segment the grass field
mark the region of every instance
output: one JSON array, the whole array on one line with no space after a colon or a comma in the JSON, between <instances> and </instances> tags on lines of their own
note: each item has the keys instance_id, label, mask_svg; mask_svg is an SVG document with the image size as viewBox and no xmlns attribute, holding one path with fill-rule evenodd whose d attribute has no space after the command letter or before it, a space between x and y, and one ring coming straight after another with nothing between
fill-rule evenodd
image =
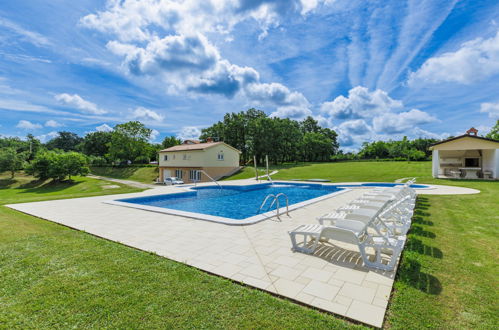
<instances>
[{"instance_id":1,"label":"grass field","mask_svg":"<svg viewBox=\"0 0 499 330\"><path fill-rule=\"evenodd\" d=\"M91 173L96 175L113 178L119 179L123 179L141 182L151 184L158 176L158 167L91 167Z\"/></svg>"},{"instance_id":2,"label":"grass field","mask_svg":"<svg viewBox=\"0 0 499 330\"><path fill-rule=\"evenodd\" d=\"M434 180L431 176L431 162L385 162L345 162L323 163L293 163L269 167L269 171L278 170L279 172L271 177L275 180L312 179L314 178L327 179L333 182L355 181L392 182L397 179L407 177L418 177L419 181L429 182ZM254 178L255 172L253 167L245 167L239 172L224 180L232 180ZM259 168L260 175L265 174L265 170Z\"/></svg>"},{"instance_id":3,"label":"grass field","mask_svg":"<svg viewBox=\"0 0 499 330\"><path fill-rule=\"evenodd\" d=\"M257 328L337 328L360 327L327 314L321 313L202 272L184 265L10 210L0 206L0 322L0 328L106 327ZM280 170L281 178L327 178L336 181L392 181L400 177L418 176L421 182L455 185L480 189L481 193L476 195L420 196L406 248L403 254L384 326L391 329L422 328L495 328L499 322L497 315L499 296L497 289L499 274L497 263L499 206L499 182L436 180L431 178L429 164L400 162L374 163L353 163L312 164L294 168L288 167ZM64 193L49 192L47 199L66 197ZM9 189L0 189L0 201L4 204L4 197ZM22 203L24 194L18 193L17 201Z\"/></svg>"},{"instance_id":4,"label":"grass field","mask_svg":"<svg viewBox=\"0 0 499 330\"><path fill-rule=\"evenodd\" d=\"M140 191L141 190L117 183L113 183L84 177L73 177L73 181L68 181L55 183L50 180L41 181L35 179L31 176L25 175L22 173L17 173L14 179L10 179L10 174L0 174L0 204L4 204L28 202L56 199L84 197L110 194L125 193Z\"/></svg>"},{"instance_id":5,"label":"grass field","mask_svg":"<svg viewBox=\"0 0 499 330\"><path fill-rule=\"evenodd\" d=\"M46 221L0 206L0 328L34 328L39 329L70 328L297 328L305 324L314 328L361 328L341 319L275 297L261 291L252 289L173 261L102 239ZM0 180L0 204L62 198L89 196L109 192L99 187L107 182L77 177L73 185L29 183L32 178L25 176L17 176L16 181ZM123 187L112 192L131 192L138 190ZM32 184L34 188L15 188Z\"/></svg>"}]
</instances>

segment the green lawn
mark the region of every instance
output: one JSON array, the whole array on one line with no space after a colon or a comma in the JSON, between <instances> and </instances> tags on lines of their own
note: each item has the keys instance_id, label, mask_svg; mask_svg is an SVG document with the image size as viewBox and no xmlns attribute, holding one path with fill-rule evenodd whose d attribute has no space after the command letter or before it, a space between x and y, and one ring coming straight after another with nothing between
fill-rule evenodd
<instances>
[{"instance_id":1,"label":"green lawn","mask_svg":"<svg viewBox=\"0 0 499 330\"><path fill-rule=\"evenodd\" d=\"M142 190L117 183L82 177L75 177L70 181L55 183L50 180L42 181L36 180L32 177L21 173L16 174L14 179L10 179L10 174L4 173L0 173L0 204L4 204L28 202L56 199L84 197L111 194L136 192ZM109 186L115 186L114 188Z\"/></svg>"},{"instance_id":2,"label":"green lawn","mask_svg":"<svg viewBox=\"0 0 499 330\"><path fill-rule=\"evenodd\" d=\"M158 176L158 167L91 167L91 173L96 175L113 178L119 179L123 179L141 182L151 184Z\"/></svg>"},{"instance_id":3,"label":"green lawn","mask_svg":"<svg viewBox=\"0 0 499 330\"><path fill-rule=\"evenodd\" d=\"M338 328L359 327L339 318L274 297L267 293L242 286L184 265L10 210L0 206L0 322L0 328L106 327L137 328L179 327L184 328ZM421 182L455 185L480 189L482 193L474 195L432 196L419 196L416 213L395 283L384 326L388 328L495 328L499 322L497 315L499 297L498 290L499 269L497 264L499 205L499 182L440 180L431 179L429 162L415 163L399 162L312 164L294 168L289 166L279 171L279 178L327 178L336 181L391 181L403 177L417 176ZM7 189L0 189L0 201L4 203ZM51 191L47 198L68 197ZM16 202L22 202L25 195L19 193Z\"/></svg>"},{"instance_id":4,"label":"green lawn","mask_svg":"<svg viewBox=\"0 0 499 330\"><path fill-rule=\"evenodd\" d=\"M341 319L275 297L264 292L246 287L182 264L46 221L0 206L0 328L192 328L301 328L303 324L315 328L362 328ZM72 186L32 183L37 188L13 188L29 184L30 177L19 176L20 183L1 180L0 204L38 200L74 197L108 192L99 188L102 181L78 178ZM113 192L135 191L138 189L122 188Z\"/></svg>"},{"instance_id":5,"label":"green lawn","mask_svg":"<svg viewBox=\"0 0 499 330\"><path fill-rule=\"evenodd\" d=\"M334 182L354 181L392 182L397 179L410 176L417 177L426 181L431 181L431 162L394 162L384 161L382 162L345 162L323 163L301 163L295 164L293 163L269 167L269 171L278 170L279 172L271 177L275 180L312 179L316 178L328 179ZM254 178L255 174L253 167L246 167L226 180L230 180ZM264 169L259 168L260 175L266 174Z\"/></svg>"}]
</instances>

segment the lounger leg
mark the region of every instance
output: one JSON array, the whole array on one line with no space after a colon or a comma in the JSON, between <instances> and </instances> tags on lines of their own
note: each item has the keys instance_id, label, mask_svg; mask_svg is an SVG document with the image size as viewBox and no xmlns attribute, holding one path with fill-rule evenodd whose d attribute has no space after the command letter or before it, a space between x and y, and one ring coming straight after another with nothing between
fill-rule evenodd
<instances>
[{"instance_id":1,"label":"lounger leg","mask_svg":"<svg viewBox=\"0 0 499 330\"><path fill-rule=\"evenodd\" d=\"M290 232L290 238L292 242L293 248L294 251L303 252L303 253L312 254L315 250L317 247L319 241L319 237L318 236L305 233L296 233L292 232L291 234ZM299 235L297 234L303 235L303 245L301 248L296 241L296 235ZM310 248L305 247L308 245L310 239L314 239L314 242L312 247Z\"/></svg>"}]
</instances>

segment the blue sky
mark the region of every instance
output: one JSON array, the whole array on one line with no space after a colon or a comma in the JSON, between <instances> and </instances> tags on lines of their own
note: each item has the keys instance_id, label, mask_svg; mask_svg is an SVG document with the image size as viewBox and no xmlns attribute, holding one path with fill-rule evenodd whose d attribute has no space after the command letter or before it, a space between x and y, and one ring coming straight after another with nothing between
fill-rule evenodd
<instances>
[{"instance_id":1,"label":"blue sky","mask_svg":"<svg viewBox=\"0 0 499 330\"><path fill-rule=\"evenodd\" d=\"M83 134L97 130L108 130L116 124L130 120L141 120L154 130L154 140L159 141L168 134L191 139L202 129L221 119L225 113L256 107L274 116L299 119L311 114L323 125L338 131L342 148L351 151L365 141L399 138L403 136L440 138L464 133L472 125L485 134L499 117L499 3L495 1L442 1L242 0L186 0L82 1L3 0L0 6L0 135L23 136L29 133L48 141L58 130L68 130Z\"/></svg>"}]
</instances>

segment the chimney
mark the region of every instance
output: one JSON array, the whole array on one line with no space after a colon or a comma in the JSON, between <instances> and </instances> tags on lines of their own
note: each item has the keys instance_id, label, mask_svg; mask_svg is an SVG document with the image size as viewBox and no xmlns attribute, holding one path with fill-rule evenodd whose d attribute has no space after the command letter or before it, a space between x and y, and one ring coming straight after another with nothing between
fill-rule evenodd
<instances>
[{"instance_id":1,"label":"chimney","mask_svg":"<svg viewBox=\"0 0 499 330\"><path fill-rule=\"evenodd\" d=\"M212 143L213 142L213 138L211 137L207 137L206 140L207 143Z\"/></svg>"},{"instance_id":2,"label":"chimney","mask_svg":"<svg viewBox=\"0 0 499 330\"><path fill-rule=\"evenodd\" d=\"M472 135L477 136L478 130L473 127L468 130L466 132L467 135Z\"/></svg>"}]
</instances>

